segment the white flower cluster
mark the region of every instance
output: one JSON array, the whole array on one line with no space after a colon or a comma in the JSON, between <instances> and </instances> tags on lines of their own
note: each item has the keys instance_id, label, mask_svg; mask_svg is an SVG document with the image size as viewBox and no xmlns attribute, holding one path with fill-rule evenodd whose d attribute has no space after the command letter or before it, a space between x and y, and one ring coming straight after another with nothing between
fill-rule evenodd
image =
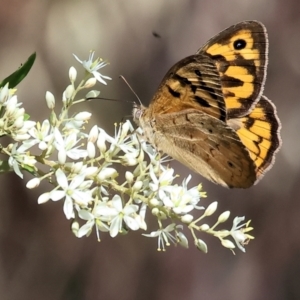
<instances>
[{"instance_id":1,"label":"white flower cluster","mask_svg":"<svg viewBox=\"0 0 300 300\"><path fill-rule=\"evenodd\" d=\"M183 224L191 231L196 247L207 253L207 247L204 241L196 237L196 232L204 232L219 238L223 246L232 250L236 246L226 237L231 236L239 248L244 252L244 244L252 238L247 232L251 230L248 223L238 225L244 218L235 218L232 230L216 230L216 226L226 221L229 217L229 211L220 215L217 222L212 226L206 224L198 225L204 218L213 215L218 207L216 202L209 205L207 209L199 205L200 199L205 195L200 186L188 188L190 176L179 185L173 183L176 177L173 169L168 168L152 146L140 140L140 129L135 131L129 120L116 127L115 137L110 136L101 128L94 126L86 133L84 127L92 115L87 112L81 112L69 117L69 108L85 100L76 98L79 91L93 87L97 80L105 85L110 78L101 74L98 70L108 64L99 59L93 60L93 51L87 61L78 60L86 70L86 78L76 86L77 70L72 66L69 72L70 84L63 93L62 101L63 107L58 115L55 111L55 96L49 92L46 93L46 100L50 113L49 120L44 120L41 124L26 120L23 110L17 102L17 98L6 86L0 90L0 100L4 112L0 119L0 129L3 135L12 136L16 142L0 149L9 156L8 163L18 176L23 177L22 171L26 170L34 176L27 184L27 188L36 188L44 179L53 184L53 189L39 196L38 203L42 204L48 201L63 201L63 210L66 218L72 220L72 231L78 237L88 236L94 230L100 242L100 232L109 232L111 237L126 233L130 230L147 230L146 216L147 210L157 219L158 229L145 236L158 238L158 250L164 250L172 241L188 248L188 240L183 231ZM195 220L192 211L203 211L200 217ZM98 91L90 91L87 96L100 94ZM125 171L120 173L125 166Z\"/></svg>"}]
</instances>

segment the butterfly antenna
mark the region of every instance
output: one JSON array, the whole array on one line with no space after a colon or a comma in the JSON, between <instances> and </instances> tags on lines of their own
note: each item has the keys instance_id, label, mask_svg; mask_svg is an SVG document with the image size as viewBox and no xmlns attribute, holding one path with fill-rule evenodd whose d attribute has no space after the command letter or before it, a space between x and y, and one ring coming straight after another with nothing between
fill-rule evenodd
<instances>
[{"instance_id":1,"label":"butterfly antenna","mask_svg":"<svg viewBox=\"0 0 300 300\"><path fill-rule=\"evenodd\" d=\"M141 106L142 104L142 103L140 99L136 93L127 81L124 76L120 75L119 76L127 85L136 97L138 100L140 104Z\"/></svg>"},{"instance_id":2,"label":"butterfly antenna","mask_svg":"<svg viewBox=\"0 0 300 300\"><path fill-rule=\"evenodd\" d=\"M125 102L129 103L134 104L135 102L125 100L117 99L108 98L98 97L89 97L84 100L93 100L97 99L102 100L112 101L121 102Z\"/></svg>"}]
</instances>

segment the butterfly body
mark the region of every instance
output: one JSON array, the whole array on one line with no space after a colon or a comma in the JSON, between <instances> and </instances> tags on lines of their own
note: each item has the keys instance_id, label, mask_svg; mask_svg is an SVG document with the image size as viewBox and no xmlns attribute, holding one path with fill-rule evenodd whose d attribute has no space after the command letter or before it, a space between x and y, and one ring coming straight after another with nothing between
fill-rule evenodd
<instances>
[{"instance_id":1,"label":"butterfly body","mask_svg":"<svg viewBox=\"0 0 300 300\"><path fill-rule=\"evenodd\" d=\"M268 49L268 42L265 28L261 23L254 21L240 23L225 30L213 38L194 55L184 58L172 67L163 79L148 108L142 106L134 108L133 113L134 119L144 131L145 138L160 151L166 153L199 174L216 183L229 188L247 188L255 184L274 163L274 154L279 149L281 141L279 135L280 123L277 117L275 106L262 94L265 79Z\"/></svg>"}]
</instances>

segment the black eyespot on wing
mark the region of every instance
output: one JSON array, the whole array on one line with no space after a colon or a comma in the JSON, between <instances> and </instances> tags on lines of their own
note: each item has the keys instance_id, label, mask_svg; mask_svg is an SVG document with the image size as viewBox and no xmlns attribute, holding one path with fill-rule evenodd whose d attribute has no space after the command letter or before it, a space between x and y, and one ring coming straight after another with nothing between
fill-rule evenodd
<instances>
[{"instance_id":1,"label":"black eyespot on wing","mask_svg":"<svg viewBox=\"0 0 300 300\"><path fill-rule=\"evenodd\" d=\"M233 45L235 50L241 50L245 48L247 44L245 40L241 39L237 39L239 40L234 41Z\"/></svg>"}]
</instances>

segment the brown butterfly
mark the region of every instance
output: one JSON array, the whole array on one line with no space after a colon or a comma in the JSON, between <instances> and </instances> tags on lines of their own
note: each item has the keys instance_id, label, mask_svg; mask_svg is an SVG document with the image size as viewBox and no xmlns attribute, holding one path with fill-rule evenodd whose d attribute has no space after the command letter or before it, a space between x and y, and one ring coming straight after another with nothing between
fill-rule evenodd
<instances>
[{"instance_id":1,"label":"brown butterfly","mask_svg":"<svg viewBox=\"0 0 300 300\"><path fill-rule=\"evenodd\" d=\"M268 39L266 29L259 21L245 21L232 26L218 34L210 40L193 55L185 58L174 65L166 74L152 100L148 108L141 105L133 108L134 121L143 129L146 140L159 150L169 155L185 165L195 172L220 185L231 188L247 188L258 182L274 163L276 153L280 147L281 141L279 132L281 127L275 107L269 99L262 95L266 76L266 70L268 59Z\"/></svg>"}]
</instances>

